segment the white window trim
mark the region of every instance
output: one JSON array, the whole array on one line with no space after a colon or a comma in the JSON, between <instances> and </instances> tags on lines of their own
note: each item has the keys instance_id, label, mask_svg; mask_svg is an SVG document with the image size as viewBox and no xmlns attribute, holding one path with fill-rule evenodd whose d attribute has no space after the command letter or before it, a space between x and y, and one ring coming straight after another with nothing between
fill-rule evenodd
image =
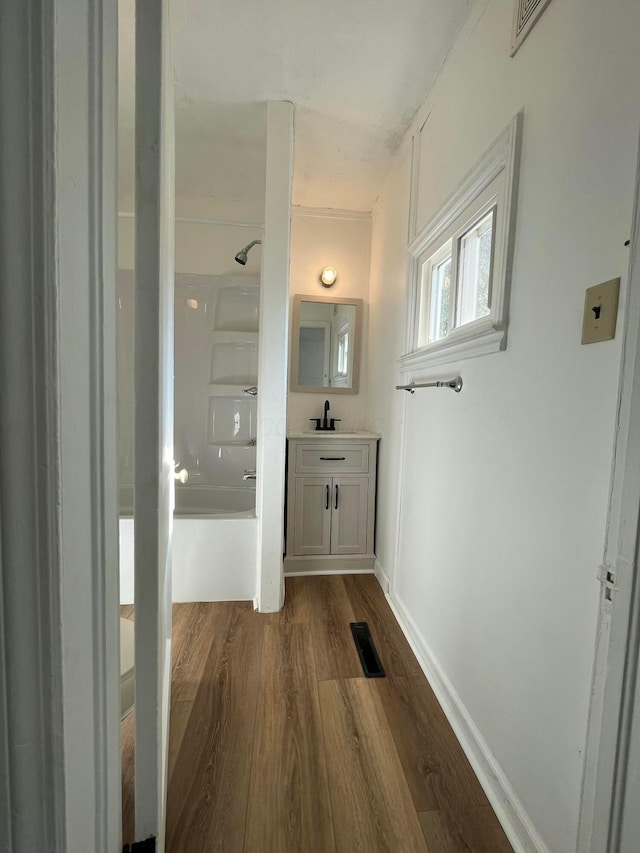
<instances>
[{"instance_id":1,"label":"white window trim","mask_svg":"<svg viewBox=\"0 0 640 853\"><path fill-rule=\"evenodd\" d=\"M514 240L518 177L523 116L521 111L513 119L476 165L467 175L454 193L427 224L408 247L409 254L404 349L404 353L399 360L402 370L409 373L429 367L441 367L468 358L501 351L506 347L509 296ZM500 175L503 179L495 202L497 206L495 221L496 237L492 264L491 301L491 314L453 330L444 338L421 347L417 346L420 318L421 271L425 254L432 248L435 255L439 243L449 230L458 230L456 226L461 218L471 219L484 206L491 206L488 200L480 200L481 196Z\"/></svg>"}]
</instances>

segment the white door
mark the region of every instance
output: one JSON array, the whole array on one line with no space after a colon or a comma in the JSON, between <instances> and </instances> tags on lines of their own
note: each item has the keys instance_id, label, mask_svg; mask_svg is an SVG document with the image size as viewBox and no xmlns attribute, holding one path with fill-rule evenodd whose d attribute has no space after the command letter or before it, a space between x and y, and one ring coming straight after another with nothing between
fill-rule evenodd
<instances>
[{"instance_id":1,"label":"white door","mask_svg":"<svg viewBox=\"0 0 640 853\"><path fill-rule=\"evenodd\" d=\"M135 402L135 627L136 724L135 743L135 828L137 841L155 835L157 851L164 850L171 646L171 549L174 496L173 445L174 138L173 75L171 63L168 0L136 0L136 130L135 275L136 279Z\"/></svg>"}]
</instances>

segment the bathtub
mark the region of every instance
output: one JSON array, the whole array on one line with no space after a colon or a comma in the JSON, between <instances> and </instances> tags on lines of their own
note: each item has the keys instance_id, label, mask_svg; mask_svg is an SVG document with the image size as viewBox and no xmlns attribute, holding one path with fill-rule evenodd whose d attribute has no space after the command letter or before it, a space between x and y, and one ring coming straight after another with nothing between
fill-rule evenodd
<instances>
[{"instance_id":1,"label":"bathtub","mask_svg":"<svg viewBox=\"0 0 640 853\"><path fill-rule=\"evenodd\" d=\"M174 602L195 601L224 601L253 600L255 593L257 549L257 520L255 516L255 492L254 488L196 485L185 485L176 487L176 504L173 527L172 572L172 598ZM120 485L120 604L133 604L134 588L134 537L132 511L133 501L133 486Z\"/></svg>"},{"instance_id":2,"label":"bathtub","mask_svg":"<svg viewBox=\"0 0 640 853\"><path fill-rule=\"evenodd\" d=\"M175 492L175 505L174 516L180 516L202 518L213 516L218 520L222 516L230 518L250 518L255 516L255 487L245 487L201 485L177 485ZM133 486L122 484L120 488L120 516L128 516L133 514Z\"/></svg>"}]
</instances>

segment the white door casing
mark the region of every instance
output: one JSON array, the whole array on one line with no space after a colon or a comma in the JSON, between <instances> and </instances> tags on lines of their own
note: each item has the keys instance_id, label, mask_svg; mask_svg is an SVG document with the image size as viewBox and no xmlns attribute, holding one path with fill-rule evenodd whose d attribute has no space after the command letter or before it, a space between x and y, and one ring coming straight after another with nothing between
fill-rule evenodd
<instances>
[{"instance_id":1,"label":"white door casing","mask_svg":"<svg viewBox=\"0 0 640 853\"><path fill-rule=\"evenodd\" d=\"M115 325L117 5L96 0L3 0L0 9L0 657L0 849L23 853L46 850L55 853L113 853L121 843L120 765Z\"/></svg>"},{"instance_id":2,"label":"white door casing","mask_svg":"<svg viewBox=\"0 0 640 853\"><path fill-rule=\"evenodd\" d=\"M174 96L168 0L136 0L136 81L135 300L135 502L134 506L136 727L135 740L135 824L137 841L156 835L156 850L164 850L166 803L171 651L171 547L174 500L173 419L174 194Z\"/></svg>"},{"instance_id":3,"label":"white door casing","mask_svg":"<svg viewBox=\"0 0 640 853\"><path fill-rule=\"evenodd\" d=\"M637 808L640 773L640 709L636 700L640 630L640 599L638 592L640 505L640 323L640 154L639 149L635 203L630 244L630 260L617 423L606 539L601 577L600 615L596 648L577 849L580 853L632 853L637 850L639 812Z\"/></svg>"}]
</instances>

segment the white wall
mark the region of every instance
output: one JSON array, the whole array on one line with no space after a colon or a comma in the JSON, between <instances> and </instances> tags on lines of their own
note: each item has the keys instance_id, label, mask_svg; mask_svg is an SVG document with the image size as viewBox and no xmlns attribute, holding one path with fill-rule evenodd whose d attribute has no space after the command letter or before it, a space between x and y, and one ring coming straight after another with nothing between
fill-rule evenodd
<instances>
[{"instance_id":1,"label":"white wall","mask_svg":"<svg viewBox=\"0 0 640 853\"><path fill-rule=\"evenodd\" d=\"M373 223L369 332L368 399L369 427L382 433L376 553L383 569L391 574L396 603L413 626L414 638L449 691L457 721L465 720L486 765L500 777L488 782L508 803L498 811L518 822L513 808L524 808L521 847L567 853L575 849L598 600L597 572L603 549L621 341L580 346L584 288L620 274L625 288L637 140L640 78L637 72L640 8L634 0L554 0L514 59L509 58L512 2L492 0L440 85L420 138L421 164L417 210L419 230L519 108L525 116L508 345L506 352L454 364L445 374L461 371L466 385L461 395L427 390L410 397L392 390L400 375L394 363L401 351L409 170L405 145L382 192ZM398 538L397 515L403 410L407 428Z\"/></svg>"},{"instance_id":2,"label":"white wall","mask_svg":"<svg viewBox=\"0 0 640 853\"><path fill-rule=\"evenodd\" d=\"M290 294L360 298L364 300L363 337L361 352L361 380L359 393L354 395L323 393L301 393L289 391L287 409L287 429L305 429L310 427L308 418L322 416L323 400L330 399L331 415L341 419L340 429L363 428L366 405L365 376L367 357L368 298L371 243L371 220L367 214L322 214L299 207L293 214L291 226ZM329 265L337 269L337 282L330 288L323 287L318 279L322 269Z\"/></svg>"},{"instance_id":3,"label":"white wall","mask_svg":"<svg viewBox=\"0 0 640 853\"><path fill-rule=\"evenodd\" d=\"M255 246L249 254L247 265L243 267L236 263L234 259L236 253L253 239L263 239L262 229L237 226L218 226L201 223L185 222L178 221L176 225L175 236L175 263L176 273L203 275L257 275L260 271L261 254L262 246ZM133 269L134 247L134 220L125 216L118 216L118 268L129 270Z\"/></svg>"},{"instance_id":4,"label":"white wall","mask_svg":"<svg viewBox=\"0 0 640 853\"><path fill-rule=\"evenodd\" d=\"M404 396L392 389L400 381L397 360L402 353L402 334L404 318L404 285L407 267L406 243L411 167L409 154L406 145L398 153L375 208L372 226L370 301L368 332L369 344L364 386L368 403L368 428L382 436L378 449L376 529L375 551L380 568L388 574L393 571L396 557L400 478L399 471L403 426L402 419Z\"/></svg>"}]
</instances>

